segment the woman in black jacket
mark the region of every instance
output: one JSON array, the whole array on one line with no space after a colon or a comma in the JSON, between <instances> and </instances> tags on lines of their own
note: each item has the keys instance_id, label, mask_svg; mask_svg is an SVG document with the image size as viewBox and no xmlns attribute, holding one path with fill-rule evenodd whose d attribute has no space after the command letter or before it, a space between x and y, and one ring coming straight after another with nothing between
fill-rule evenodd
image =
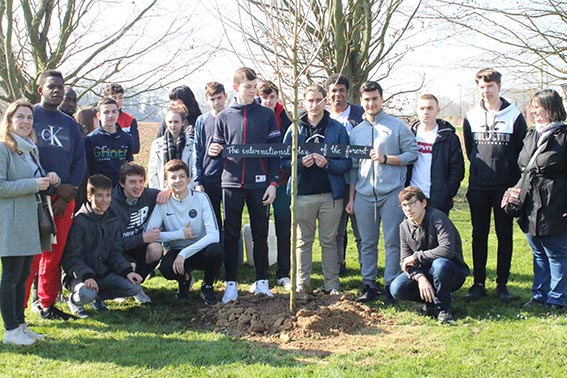
<instances>
[{"instance_id":1,"label":"woman in black jacket","mask_svg":"<svg viewBox=\"0 0 567 378\"><path fill-rule=\"evenodd\" d=\"M535 127L529 130L524 140L524 146L520 153L518 162L521 169L525 170L535 151L542 146L528 172L525 172L527 189L523 211L518 220L518 224L525 233L534 255L534 275L532 287L532 299L524 306L544 305L552 309L562 309L567 301L567 127L564 122L567 116L560 95L555 90L543 90L536 93L532 100L530 112L535 122ZM510 197L517 198L521 188L515 187Z\"/></svg>"}]
</instances>

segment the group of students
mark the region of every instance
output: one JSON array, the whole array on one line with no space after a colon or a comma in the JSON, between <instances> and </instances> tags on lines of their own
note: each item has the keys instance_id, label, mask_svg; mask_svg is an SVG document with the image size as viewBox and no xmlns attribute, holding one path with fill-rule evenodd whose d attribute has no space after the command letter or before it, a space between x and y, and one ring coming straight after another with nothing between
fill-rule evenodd
<instances>
[{"instance_id":1,"label":"group of students","mask_svg":"<svg viewBox=\"0 0 567 378\"><path fill-rule=\"evenodd\" d=\"M132 161L140 146L136 119L121 109L124 89L115 84L108 85L97 109L96 126L83 138L79 125L62 111L73 110L76 100L58 71L44 71L39 80L40 103L34 106L20 100L8 106L0 130L0 207L5 208L1 236L2 279L0 285L0 306L5 326L4 342L27 346L44 337L27 328L23 312L35 279L38 299L33 304L44 319L68 319L72 316L54 306L63 284L69 291L68 305L74 316L88 317L85 305L90 304L98 311L106 310L105 299L131 297L143 303L151 301L140 285L158 265L164 278L178 281L177 299L186 298L193 284L192 269L205 270L200 295L207 305L219 302L213 287L224 263L226 287L221 301L226 304L238 299L238 265L243 209L246 202L250 218L256 279L250 291L271 298L268 259L268 224L271 204L275 216L278 256L277 285L290 290L290 190L291 158L222 156L226 145L291 143L290 121L278 97L278 88L269 81L260 82L252 68L238 68L233 78L236 97L226 109L227 95L222 84L213 81L204 88L210 111L201 115L189 87L177 87L157 138L152 144L147 171ZM465 171L463 155L455 127L437 117L440 110L437 98L430 94L420 95L417 104L418 121L409 128L403 121L384 112L382 87L370 80L360 86L360 106L348 103L349 80L340 74L329 77L326 87L311 84L303 92L303 110L298 123L299 143L369 146L368 158L332 157L312 152L298 158L297 201L297 291L311 293L312 249L317 227L322 254L323 294L339 294L339 274L344 267L348 218L352 221L363 285L358 301L369 302L381 297L386 304L405 299L424 301L424 311L443 323L452 321L451 293L461 287L470 272L464 260L460 235L448 216ZM519 109L500 96L501 75L493 69L483 69L474 77L482 98L464 119L464 144L471 166L467 196L471 210L474 284L465 298L471 302L485 296L486 266L491 215L493 211L498 239L497 296L503 303L518 299L507 288L512 252L512 218L502 209L507 201L524 204L519 222L534 252L533 296L526 306L540 304L563 309L567 298L567 231L565 191L567 169L565 111L558 93L549 90L536 93L531 109L537 127L526 135L527 125ZM24 235L18 225L36 223L38 202L44 200L52 207L57 233L48 238L32 232ZM385 259L383 294L378 289L378 246L381 224L383 228ZM527 187L516 187L522 169L528 168L530 176ZM88 173L84 201L78 199Z\"/></svg>"}]
</instances>

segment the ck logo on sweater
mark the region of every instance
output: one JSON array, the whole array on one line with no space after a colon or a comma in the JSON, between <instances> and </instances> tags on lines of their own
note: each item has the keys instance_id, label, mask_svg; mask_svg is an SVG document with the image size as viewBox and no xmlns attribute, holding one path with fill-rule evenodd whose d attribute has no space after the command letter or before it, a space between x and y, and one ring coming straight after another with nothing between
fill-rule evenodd
<instances>
[{"instance_id":1,"label":"ck logo on sweater","mask_svg":"<svg viewBox=\"0 0 567 378\"><path fill-rule=\"evenodd\" d=\"M195 218L197 217L197 210L195 209L191 209L188 214L189 214L189 217L194 219Z\"/></svg>"},{"instance_id":2,"label":"ck logo on sweater","mask_svg":"<svg viewBox=\"0 0 567 378\"><path fill-rule=\"evenodd\" d=\"M41 133L41 138L52 146L63 147L62 141L58 138L58 134L61 132L62 128L60 127L48 126L48 128L42 130Z\"/></svg>"}]
</instances>

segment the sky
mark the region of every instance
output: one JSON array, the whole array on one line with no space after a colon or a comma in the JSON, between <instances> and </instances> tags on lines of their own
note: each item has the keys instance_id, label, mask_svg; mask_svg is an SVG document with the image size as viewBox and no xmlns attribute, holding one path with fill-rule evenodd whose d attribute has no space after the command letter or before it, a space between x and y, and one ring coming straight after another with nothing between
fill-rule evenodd
<instances>
[{"instance_id":1,"label":"sky","mask_svg":"<svg viewBox=\"0 0 567 378\"><path fill-rule=\"evenodd\" d=\"M411 45L419 47L407 55L406 59L390 77L381 82L385 92L385 97L402 89L414 88L421 78L425 77L425 85L416 93L407 95L403 102L410 113L417 95L421 93L433 93L442 100L442 105L448 109L450 105L461 104L462 113L466 112L466 107L478 100L474 76L477 71L486 67L486 50L496 47L490 42L484 41L472 34L463 34L456 37L445 24L424 22L421 26L423 30L418 36L410 41ZM232 74L236 68L251 63L244 59L248 54L237 30L223 27L216 9L221 7L223 14L238 23L237 0L194 0L182 3L192 5L180 8L180 2L175 0L163 0L159 2L163 15L169 14L177 19L186 19L191 31L190 38L198 43L193 55L181 58L187 62L187 66L206 55L206 51L217 50L207 63L181 81L170 86L185 84L190 86L198 97L204 97L203 89L208 81L220 81L229 90L232 86ZM505 80L513 75L505 68L497 68L504 75L502 94L509 99L522 101L516 84ZM263 72L261 66L258 73L270 76L272 72ZM431 44L432 35L439 39ZM471 45L483 45L484 48L475 48ZM164 27L159 22L157 27Z\"/></svg>"}]
</instances>

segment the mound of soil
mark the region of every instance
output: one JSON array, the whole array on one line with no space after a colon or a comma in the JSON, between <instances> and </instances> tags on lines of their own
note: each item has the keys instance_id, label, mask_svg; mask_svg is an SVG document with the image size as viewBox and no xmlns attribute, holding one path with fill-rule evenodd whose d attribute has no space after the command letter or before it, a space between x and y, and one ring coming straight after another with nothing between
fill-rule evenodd
<instances>
[{"instance_id":1,"label":"mound of soil","mask_svg":"<svg viewBox=\"0 0 567 378\"><path fill-rule=\"evenodd\" d=\"M237 302L226 305L219 304L213 307L205 309L201 319L205 324L213 327L215 331L224 333L232 336L275 341L279 343L285 343L304 340L321 340L351 335L374 334L383 326L392 322L383 317L377 309L356 302L347 295L340 296L318 293L306 295L298 293L297 312L293 315L289 310L289 295L277 295L272 298L258 298L251 294L240 295Z\"/></svg>"}]
</instances>

